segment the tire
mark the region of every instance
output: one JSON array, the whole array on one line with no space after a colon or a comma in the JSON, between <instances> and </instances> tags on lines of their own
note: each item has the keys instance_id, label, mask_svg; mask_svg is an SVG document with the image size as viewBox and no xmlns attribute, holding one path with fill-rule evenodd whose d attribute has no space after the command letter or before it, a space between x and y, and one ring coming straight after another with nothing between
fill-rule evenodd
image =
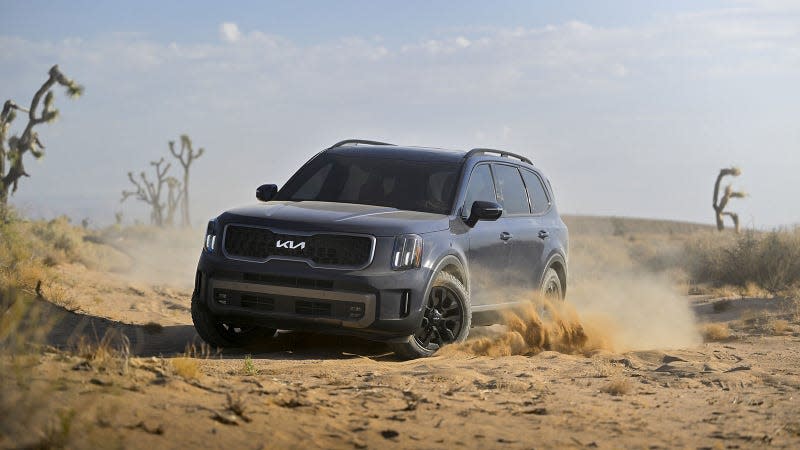
<instances>
[{"instance_id":1,"label":"tire","mask_svg":"<svg viewBox=\"0 0 800 450\"><path fill-rule=\"evenodd\" d=\"M544 320L552 320L552 315L550 309L545 305L548 303L555 306L564 300L563 290L560 278L557 272L552 268L548 268L545 273L540 289L541 297L535 300L535 309L540 318Z\"/></svg>"},{"instance_id":2,"label":"tire","mask_svg":"<svg viewBox=\"0 0 800 450\"><path fill-rule=\"evenodd\" d=\"M549 300L563 300L564 298L563 290L560 278L556 270L551 267L547 269L543 278L541 289L541 293L543 297Z\"/></svg>"},{"instance_id":3,"label":"tire","mask_svg":"<svg viewBox=\"0 0 800 450\"><path fill-rule=\"evenodd\" d=\"M442 346L452 343L463 342L468 336L472 319L471 305L468 292L462 283L450 273L441 272L436 275L427 298L419 328L404 341L389 344L397 356L402 359L413 359L431 356Z\"/></svg>"},{"instance_id":4,"label":"tire","mask_svg":"<svg viewBox=\"0 0 800 450\"><path fill-rule=\"evenodd\" d=\"M244 347L256 340L260 338L275 336L275 329L252 326L243 326L226 322L214 316L205 304L196 296L196 295L192 297L191 306L191 312L194 325L199 336L207 343L213 347L221 348L228 347Z\"/></svg>"}]
</instances>

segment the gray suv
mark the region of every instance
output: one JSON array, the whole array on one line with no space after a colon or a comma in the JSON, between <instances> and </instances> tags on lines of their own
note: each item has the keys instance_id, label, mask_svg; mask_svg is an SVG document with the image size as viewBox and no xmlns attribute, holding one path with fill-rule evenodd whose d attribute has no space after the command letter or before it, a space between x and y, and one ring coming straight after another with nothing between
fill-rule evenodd
<instances>
[{"instance_id":1,"label":"gray suv","mask_svg":"<svg viewBox=\"0 0 800 450\"><path fill-rule=\"evenodd\" d=\"M198 266L191 310L197 333L213 347L241 347L257 337L274 335L277 329L313 331L353 335L389 343L401 359L429 356L444 345L465 340L472 324L491 320L499 311L529 302L531 290L562 299L567 287L568 232L557 211L550 183L528 158L492 148L461 151L401 146L366 140L344 140L320 152L299 169L281 189L271 184L259 186L255 196L263 203L226 211L208 223L204 246Z\"/></svg>"}]
</instances>

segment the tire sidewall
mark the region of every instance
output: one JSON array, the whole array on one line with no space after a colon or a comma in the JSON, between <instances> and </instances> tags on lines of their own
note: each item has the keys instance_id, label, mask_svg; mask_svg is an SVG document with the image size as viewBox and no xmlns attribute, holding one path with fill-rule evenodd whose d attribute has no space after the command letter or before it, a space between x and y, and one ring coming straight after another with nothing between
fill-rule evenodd
<instances>
[{"instance_id":1,"label":"tire sidewall","mask_svg":"<svg viewBox=\"0 0 800 450\"><path fill-rule=\"evenodd\" d=\"M472 315L471 303L468 291L460 281L453 275L442 271L435 276L425 295L424 304L427 304L430 294L435 287L445 287L453 291L458 296L461 303L463 316L461 328L458 335L453 343L459 343L465 341L468 336L471 327ZM417 341L414 333L409 336L407 340L399 345L404 348L398 349L397 353L402 353L402 357L408 358L427 357L432 355L439 349L433 350L421 346ZM422 317L420 317L420 323L418 326L422 325Z\"/></svg>"}]
</instances>

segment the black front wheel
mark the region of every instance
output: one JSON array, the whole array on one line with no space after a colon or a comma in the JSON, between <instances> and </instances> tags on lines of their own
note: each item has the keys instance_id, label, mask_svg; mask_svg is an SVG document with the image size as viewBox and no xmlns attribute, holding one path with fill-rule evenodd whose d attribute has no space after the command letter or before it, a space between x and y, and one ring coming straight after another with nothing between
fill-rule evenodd
<instances>
[{"instance_id":1,"label":"black front wheel","mask_svg":"<svg viewBox=\"0 0 800 450\"><path fill-rule=\"evenodd\" d=\"M208 308L197 296L193 296L191 304L191 310L193 322L198 335L207 343L212 346L220 348L225 347L244 347L251 343L255 340L261 338L274 336L276 330L271 328L266 328L250 325L239 324L222 319L214 316Z\"/></svg>"},{"instance_id":2,"label":"black front wheel","mask_svg":"<svg viewBox=\"0 0 800 450\"><path fill-rule=\"evenodd\" d=\"M413 335L409 336L405 341L391 344L392 348L397 356L404 359L412 359L430 356L445 345L456 342L462 342L466 339L471 325L472 313L468 294L462 283L452 275L442 271L436 277L426 300L420 325Z\"/></svg>"}]
</instances>

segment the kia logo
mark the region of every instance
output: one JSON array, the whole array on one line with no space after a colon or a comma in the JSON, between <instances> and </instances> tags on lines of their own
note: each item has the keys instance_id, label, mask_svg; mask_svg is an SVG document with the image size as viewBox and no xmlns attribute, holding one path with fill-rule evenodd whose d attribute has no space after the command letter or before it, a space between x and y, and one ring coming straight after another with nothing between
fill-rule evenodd
<instances>
[{"instance_id":1,"label":"kia logo","mask_svg":"<svg viewBox=\"0 0 800 450\"><path fill-rule=\"evenodd\" d=\"M280 248L291 249L293 250L298 248L302 250L305 248L305 242L301 242L295 243L294 241L288 240L285 241L277 240L276 245L275 243L276 248Z\"/></svg>"}]
</instances>

